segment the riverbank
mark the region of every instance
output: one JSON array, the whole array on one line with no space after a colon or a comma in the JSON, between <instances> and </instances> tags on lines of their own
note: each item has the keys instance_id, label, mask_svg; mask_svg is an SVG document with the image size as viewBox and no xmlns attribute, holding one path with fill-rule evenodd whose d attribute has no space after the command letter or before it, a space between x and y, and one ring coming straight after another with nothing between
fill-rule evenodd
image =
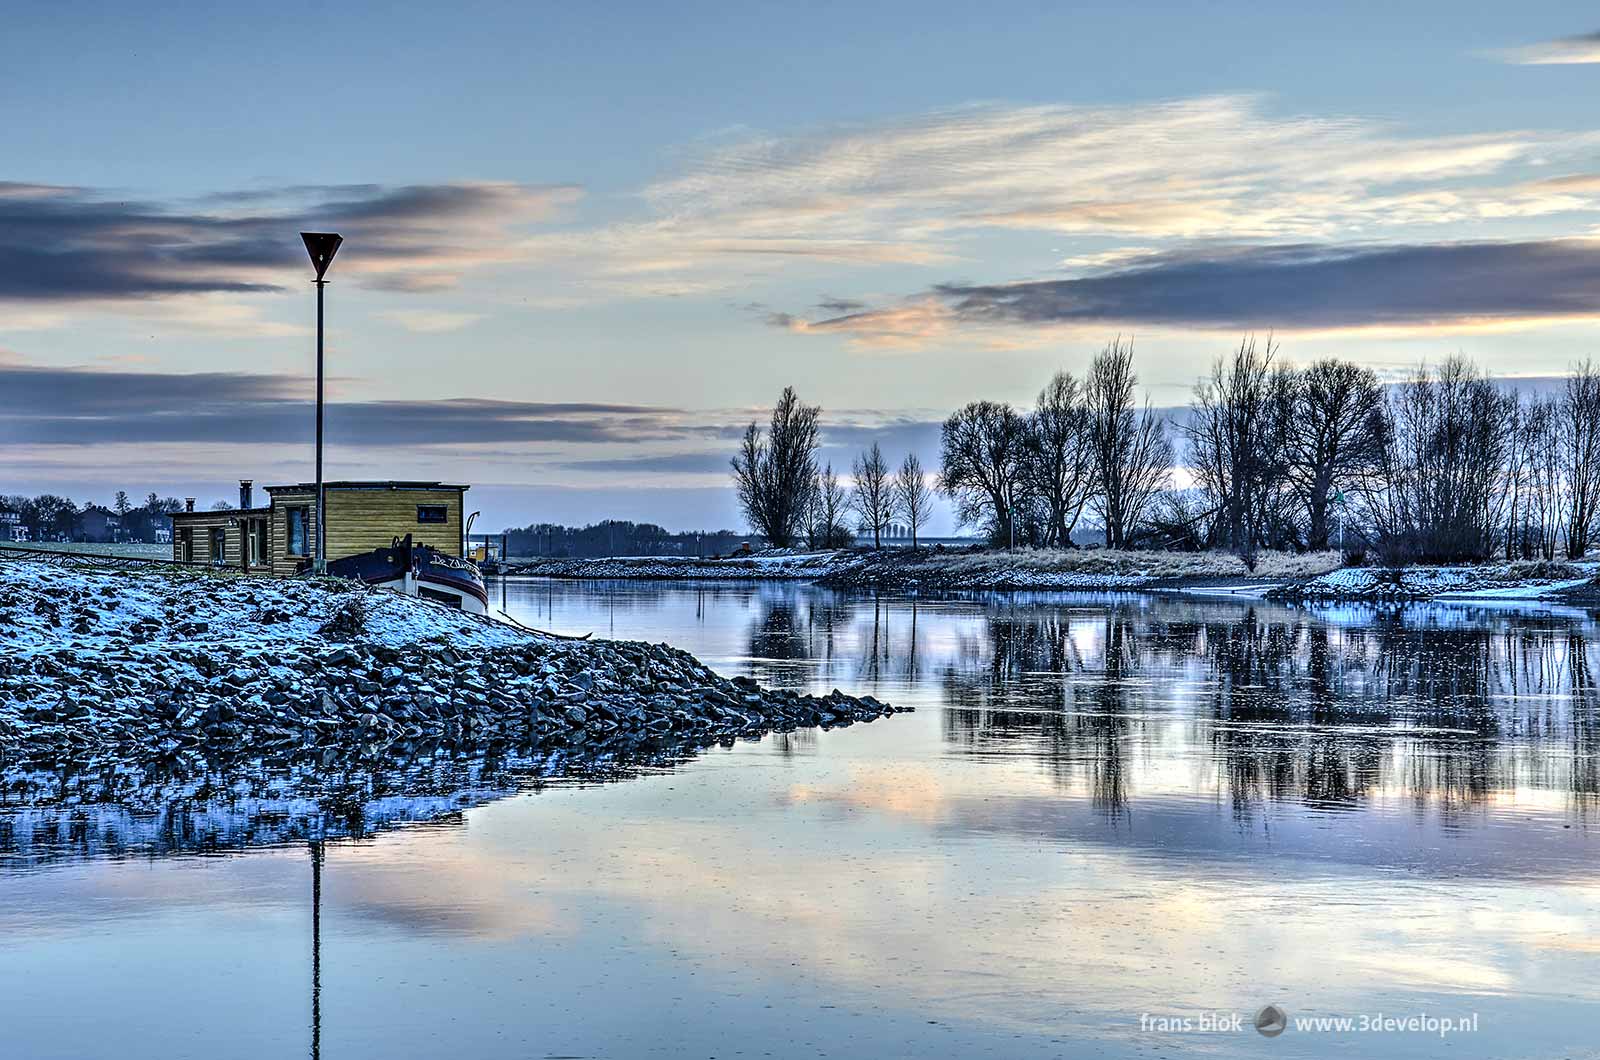
<instances>
[{"instance_id":1,"label":"riverbank","mask_svg":"<svg viewBox=\"0 0 1600 1060\"><path fill-rule=\"evenodd\" d=\"M131 573L62 568L27 560L0 563L0 759L39 755L78 757L111 752L138 760L197 748L224 755L327 745L382 747L410 742L585 744L617 737L723 740L800 727L868 721L895 710L869 697L804 696L718 675L686 653L662 644L568 640L542 635L424 601L331 579L225 578L188 570Z\"/></svg>"},{"instance_id":2,"label":"riverbank","mask_svg":"<svg viewBox=\"0 0 1600 1060\"><path fill-rule=\"evenodd\" d=\"M641 557L542 560L516 567L513 573L558 578L672 580L804 580L834 589L912 591L1054 590L1061 591L1116 591L1181 587L1207 583L1242 583L1278 584L1291 579L1304 579L1338 568L1339 553L1262 553L1253 572L1233 554L1097 549L953 549L937 548L815 551L777 550L744 558L717 560Z\"/></svg>"},{"instance_id":3,"label":"riverbank","mask_svg":"<svg viewBox=\"0 0 1600 1060\"><path fill-rule=\"evenodd\" d=\"M1456 566L1344 567L1339 552L1294 553L1262 551L1251 569L1234 553L1099 549L951 549L950 548L816 551L777 550L748 557L718 560L647 557L543 560L521 565L513 573L567 579L770 581L804 581L844 591L939 592L1023 591L1050 592L1187 591L1263 596L1288 602L1370 602L1442 600L1556 600L1573 603L1600 603L1600 563L1544 561L1496 562Z\"/></svg>"},{"instance_id":4,"label":"riverbank","mask_svg":"<svg viewBox=\"0 0 1600 1060\"><path fill-rule=\"evenodd\" d=\"M1597 599L1595 580L1600 571L1600 563L1532 560L1528 561L1441 566L1381 567L1356 567L1342 568L1270 590L1267 596L1289 602L1356 601L1376 602L1442 600L1552 600L1574 602Z\"/></svg>"}]
</instances>

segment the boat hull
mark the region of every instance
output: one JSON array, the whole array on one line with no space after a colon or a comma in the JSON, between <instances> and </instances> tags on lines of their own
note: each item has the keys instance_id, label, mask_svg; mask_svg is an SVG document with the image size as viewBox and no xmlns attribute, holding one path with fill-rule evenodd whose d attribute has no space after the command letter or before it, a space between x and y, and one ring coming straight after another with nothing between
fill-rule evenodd
<instances>
[{"instance_id":1,"label":"boat hull","mask_svg":"<svg viewBox=\"0 0 1600 1060\"><path fill-rule=\"evenodd\" d=\"M377 587L390 589L458 608L476 614L487 614L489 607L488 595L481 572L472 561L443 553L429 546L413 546L409 537L388 547L330 562L326 567L330 575L349 578Z\"/></svg>"}]
</instances>

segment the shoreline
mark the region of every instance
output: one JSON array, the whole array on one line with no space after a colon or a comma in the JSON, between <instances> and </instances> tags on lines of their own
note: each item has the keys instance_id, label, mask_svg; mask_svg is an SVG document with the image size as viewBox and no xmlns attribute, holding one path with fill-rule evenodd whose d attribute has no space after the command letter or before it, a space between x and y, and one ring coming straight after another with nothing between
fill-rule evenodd
<instances>
[{"instance_id":1,"label":"shoreline","mask_svg":"<svg viewBox=\"0 0 1600 1060\"><path fill-rule=\"evenodd\" d=\"M513 565L508 575L572 580L711 581L748 584L787 581L840 590L921 593L966 592L1104 592L1183 593L1221 597L1264 598L1286 603L1508 601L1600 604L1600 564L1592 562L1527 561L1392 568L1341 566L1338 553L1287 554L1263 553L1254 572L1229 553L1116 552L1101 549L1035 550L888 549L884 550L786 551L720 560L643 557L543 560Z\"/></svg>"},{"instance_id":2,"label":"shoreline","mask_svg":"<svg viewBox=\"0 0 1600 1060\"><path fill-rule=\"evenodd\" d=\"M467 748L493 744L577 746L617 739L720 741L804 727L852 724L899 711L870 697L815 696L761 687L745 677L724 678L688 654L664 644L597 640L575 641L532 633L423 600L327 579L218 579L186 573L71 570L19 560L0 565L0 764L32 757L79 758L108 753L122 760L150 760L196 750L223 756L333 747L374 749L428 743Z\"/></svg>"}]
</instances>

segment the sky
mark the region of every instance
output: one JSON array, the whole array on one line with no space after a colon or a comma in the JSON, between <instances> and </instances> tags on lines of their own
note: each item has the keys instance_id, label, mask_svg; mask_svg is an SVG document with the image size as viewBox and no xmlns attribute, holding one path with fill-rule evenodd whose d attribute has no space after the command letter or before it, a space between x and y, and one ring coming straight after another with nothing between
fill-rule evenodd
<instances>
[{"instance_id":1,"label":"sky","mask_svg":"<svg viewBox=\"0 0 1600 1060\"><path fill-rule=\"evenodd\" d=\"M632 517L680 529L742 526L726 472L736 437L789 384L823 409L823 459L843 469L865 444L936 467L939 422L980 397L1026 406L1056 370L1078 373L1111 337L1132 336L1143 390L1156 406L1180 406L1211 361L1248 334L1272 334L1289 361L1345 356L1396 379L1419 363L1462 352L1499 377L1552 376L1600 346L1600 14L1579 3L1498 5L1014 4L923 4L284 4L242 13L220 5L35 5L8 13L0 59L0 492L233 497L239 477L274 483L310 477L315 305L300 230L337 230L346 237L327 286L329 476L463 480L485 527Z\"/></svg>"}]
</instances>

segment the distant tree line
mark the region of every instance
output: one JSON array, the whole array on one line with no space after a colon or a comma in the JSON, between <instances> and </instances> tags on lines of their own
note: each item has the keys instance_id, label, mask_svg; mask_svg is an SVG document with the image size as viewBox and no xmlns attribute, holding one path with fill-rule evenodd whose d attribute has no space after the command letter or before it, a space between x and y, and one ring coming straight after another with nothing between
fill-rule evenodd
<instances>
[{"instance_id":1,"label":"distant tree line","mask_svg":"<svg viewBox=\"0 0 1600 1060\"><path fill-rule=\"evenodd\" d=\"M1187 414L1173 424L1137 396L1132 343L1114 339L1093 358L1083 379L1059 371L1028 409L975 400L943 423L937 488L949 498L960 524L981 529L993 543L1072 548L1074 531L1086 516L1102 529L1106 546L1230 549L1253 566L1258 550L1372 549L1384 563L1582 556L1600 534L1600 370L1588 361L1573 367L1560 394L1530 397L1497 385L1465 357L1417 367L1405 381L1385 387L1371 369L1333 358L1298 367L1282 359L1274 342L1245 338L1196 384ZM774 545L844 546L854 538L847 521L881 545L882 530L897 517L916 531L926 523L931 490L914 453L894 472L876 442L854 460L847 489L830 466L817 467L820 408L803 404L791 388L784 391L766 428L750 423L731 468L741 507L752 528Z\"/></svg>"},{"instance_id":2,"label":"distant tree line","mask_svg":"<svg viewBox=\"0 0 1600 1060\"><path fill-rule=\"evenodd\" d=\"M1329 547L1335 522L1386 563L1583 556L1600 530L1600 371L1590 361L1573 366L1559 395L1527 396L1493 383L1476 365L1461 356L1417 368L1402 382L1384 388L1370 370L1331 358L1300 368L1278 361L1276 346L1245 340L1197 386L1184 436L1199 501L1193 513L1174 503L1164 512L1166 529L1186 534L1199 544L1232 549L1251 561L1257 548L1316 549Z\"/></svg>"},{"instance_id":3,"label":"distant tree line","mask_svg":"<svg viewBox=\"0 0 1600 1060\"><path fill-rule=\"evenodd\" d=\"M110 508L92 502L80 504L67 497L53 494L0 496L0 508L17 513L19 525L26 530L29 539L36 542L98 540L156 543L158 528L170 528L170 513L184 510L184 503L176 498L162 498L153 492L147 495L142 505L134 506L126 491L118 490ZM96 513L116 516L110 520L91 518Z\"/></svg>"},{"instance_id":4,"label":"distant tree line","mask_svg":"<svg viewBox=\"0 0 1600 1060\"><path fill-rule=\"evenodd\" d=\"M749 537L730 530L673 533L656 524L614 520L604 520L580 528L547 523L534 524L506 531L508 554L515 557L548 556L562 558L590 558L617 555L642 556L701 556L724 555L737 549Z\"/></svg>"}]
</instances>

